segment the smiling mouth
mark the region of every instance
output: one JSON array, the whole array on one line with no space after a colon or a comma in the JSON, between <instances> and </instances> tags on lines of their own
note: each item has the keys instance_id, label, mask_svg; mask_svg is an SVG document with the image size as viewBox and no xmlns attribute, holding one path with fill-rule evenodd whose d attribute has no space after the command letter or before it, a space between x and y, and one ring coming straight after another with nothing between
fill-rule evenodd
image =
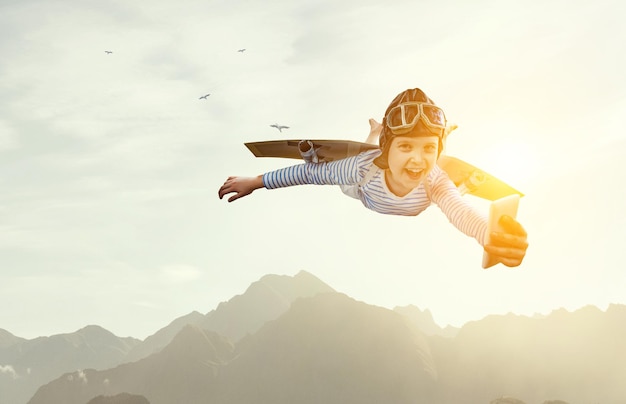
<instances>
[{"instance_id":1,"label":"smiling mouth","mask_svg":"<svg viewBox=\"0 0 626 404\"><path fill-rule=\"evenodd\" d=\"M425 170L423 169L410 169L408 168L404 170L406 171L409 178L413 180L417 180L421 178Z\"/></svg>"}]
</instances>

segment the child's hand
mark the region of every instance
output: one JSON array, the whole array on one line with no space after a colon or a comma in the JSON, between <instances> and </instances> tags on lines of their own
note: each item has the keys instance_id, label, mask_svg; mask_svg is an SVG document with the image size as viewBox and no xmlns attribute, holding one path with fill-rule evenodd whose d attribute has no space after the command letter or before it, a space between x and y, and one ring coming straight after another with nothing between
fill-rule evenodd
<instances>
[{"instance_id":1,"label":"child's hand","mask_svg":"<svg viewBox=\"0 0 626 404\"><path fill-rule=\"evenodd\" d=\"M525 230L519 222L507 215L500 217L499 224L505 230L502 232L492 232L490 235L490 243L483 248L490 254L499 258L502 263L509 267L515 267L520 265L526 253L528 247L527 234Z\"/></svg>"},{"instance_id":2,"label":"child's hand","mask_svg":"<svg viewBox=\"0 0 626 404\"><path fill-rule=\"evenodd\" d=\"M240 177L230 176L220 188L218 194L221 200L226 194L235 193L235 195L231 196L228 200L228 203L250 194L256 189L263 187L262 176L252 177Z\"/></svg>"},{"instance_id":3,"label":"child's hand","mask_svg":"<svg viewBox=\"0 0 626 404\"><path fill-rule=\"evenodd\" d=\"M383 128L381 123L378 122L374 119L370 118L369 121L370 128L370 132L365 142L371 144L378 145L380 133L381 133Z\"/></svg>"}]
</instances>

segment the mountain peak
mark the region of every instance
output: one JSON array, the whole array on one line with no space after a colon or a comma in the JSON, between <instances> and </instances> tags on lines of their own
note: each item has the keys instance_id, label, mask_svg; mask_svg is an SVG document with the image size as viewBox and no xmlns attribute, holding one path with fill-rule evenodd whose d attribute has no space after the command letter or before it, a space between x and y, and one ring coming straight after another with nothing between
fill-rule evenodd
<instances>
[{"instance_id":1,"label":"mountain peak","mask_svg":"<svg viewBox=\"0 0 626 404\"><path fill-rule=\"evenodd\" d=\"M226 302L220 303L217 308L206 315L206 320L203 324L204 328L215 331L236 341L247 334L255 332L266 322L276 318L289 309L292 303L298 298L309 297L322 293L335 292L335 290L313 275L305 271L300 271L294 276L270 274L264 276L257 281L252 283L243 294L235 296Z\"/></svg>"},{"instance_id":2,"label":"mountain peak","mask_svg":"<svg viewBox=\"0 0 626 404\"><path fill-rule=\"evenodd\" d=\"M305 271L301 270L294 276L285 275L269 274L262 277L257 281L252 283L245 292L248 293L256 293L260 289L270 290L277 298L285 300L289 304L299 297L308 297L323 292L334 292L335 290L313 275ZM236 296L228 302L238 298Z\"/></svg>"},{"instance_id":3,"label":"mountain peak","mask_svg":"<svg viewBox=\"0 0 626 404\"><path fill-rule=\"evenodd\" d=\"M75 334L81 335L90 338L114 337L117 337L113 333L98 325L88 325L76 331Z\"/></svg>"},{"instance_id":4,"label":"mountain peak","mask_svg":"<svg viewBox=\"0 0 626 404\"><path fill-rule=\"evenodd\" d=\"M197 311L193 311L188 314L177 318L168 325L147 338L141 343L135 346L129 353L126 358L127 361L132 362L146 357L159 351L174 339L178 332L179 332L188 324L194 325L201 324L204 320L205 316Z\"/></svg>"},{"instance_id":5,"label":"mountain peak","mask_svg":"<svg viewBox=\"0 0 626 404\"><path fill-rule=\"evenodd\" d=\"M29 404L63 403L82 404L105 391L110 395L130 391L148 398L152 404L220 402L225 403L385 403L517 403L507 397L523 397L530 402L561 404L568 402L619 402L626 394L622 381L626 359L622 341L626 340L626 306L611 306L604 312L591 307L573 312L557 311L557 315L539 319L512 314L488 316L481 320L466 324L454 338L426 337L415 325L398 312L360 302L344 294L333 292L295 299L286 311L234 345L228 339L197 325L184 326L169 345L159 353L138 361L99 371L82 367L71 369L85 369L85 379L78 383L66 374L39 389ZM270 277L259 290L272 291L276 277ZM410 305L407 309L430 320L429 313ZM546 400L546 393L568 401ZM240 321L240 317L231 317L232 322ZM234 306L239 310L249 306Z\"/></svg>"},{"instance_id":6,"label":"mountain peak","mask_svg":"<svg viewBox=\"0 0 626 404\"><path fill-rule=\"evenodd\" d=\"M168 325L147 338L133 349L127 357L127 361L135 361L157 352L167 346L182 329L188 324L196 325L200 329L213 331L234 341L258 330L266 321L273 320L286 311L294 300L300 297L308 297L320 293L335 291L315 276L305 271L300 271L294 276L270 274L265 275L250 285L243 294L235 296L226 302L222 302L213 310L204 315L195 311L185 316L177 318Z\"/></svg>"},{"instance_id":7,"label":"mountain peak","mask_svg":"<svg viewBox=\"0 0 626 404\"><path fill-rule=\"evenodd\" d=\"M316 397L321 402L387 402L402 403L415 402L408 397L428 396L427 390L434 387L437 376L426 338L399 314L384 308L363 303L340 293L334 292L297 299L286 312L275 320L267 323L256 333L247 338L238 355L222 372L228 402L313 402L302 397ZM250 375L254 383L241 383L241 375Z\"/></svg>"},{"instance_id":8,"label":"mountain peak","mask_svg":"<svg viewBox=\"0 0 626 404\"><path fill-rule=\"evenodd\" d=\"M21 342L26 341L25 339L18 337L15 336L6 330L2 329L0 329L0 348L6 348L13 345L17 344Z\"/></svg>"}]
</instances>

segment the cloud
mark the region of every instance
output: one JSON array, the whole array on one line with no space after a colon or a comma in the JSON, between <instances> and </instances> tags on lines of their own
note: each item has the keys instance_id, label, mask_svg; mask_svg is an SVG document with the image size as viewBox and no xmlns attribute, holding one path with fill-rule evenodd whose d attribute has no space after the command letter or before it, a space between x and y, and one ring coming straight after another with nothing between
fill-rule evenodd
<instances>
[{"instance_id":1,"label":"cloud","mask_svg":"<svg viewBox=\"0 0 626 404\"><path fill-rule=\"evenodd\" d=\"M68 375L67 378L68 381L73 382L74 380L79 381L80 381L84 384L87 384L88 381L86 375L83 370L77 370L76 372L76 376L73 374Z\"/></svg>"},{"instance_id":2,"label":"cloud","mask_svg":"<svg viewBox=\"0 0 626 404\"><path fill-rule=\"evenodd\" d=\"M159 276L161 280L167 283L181 283L190 282L198 279L202 276L203 272L198 268L192 266L186 265L172 265L161 268Z\"/></svg>"},{"instance_id":3,"label":"cloud","mask_svg":"<svg viewBox=\"0 0 626 404\"><path fill-rule=\"evenodd\" d=\"M6 374L10 376L14 379L18 379L18 375L14 368L10 365L0 365L0 374Z\"/></svg>"},{"instance_id":4,"label":"cloud","mask_svg":"<svg viewBox=\"0 0 626 404\"><path fill-rule=\"evenodd\" d=\"M147 301L135 301L131 303L133 304L140 307L150 309L160 309L161 307L160 305Z\"/></svg>"}]
</instances>

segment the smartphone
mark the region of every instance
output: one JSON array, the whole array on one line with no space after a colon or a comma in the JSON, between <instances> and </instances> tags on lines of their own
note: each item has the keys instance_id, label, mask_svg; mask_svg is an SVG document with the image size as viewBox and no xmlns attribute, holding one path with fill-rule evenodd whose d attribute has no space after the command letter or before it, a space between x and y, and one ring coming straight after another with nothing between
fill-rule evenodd
<instances>
[{"instance_id":1,"label":"smartphone","mask_svg":"<svg viewBox=\"0 0 626 404\"><path fill-rule=\"evenodd\" d=\"M490 205L488 221L488 232L489 236L493 232L504 231L498 223L501 216L506 215L516 219L517 212L520 198L520 194L513 194L494 201ZM499 263L501 261L496 257L492 256L485 251L483 254L482 267L486 269Z\"/></svg>"}]
</instances>

